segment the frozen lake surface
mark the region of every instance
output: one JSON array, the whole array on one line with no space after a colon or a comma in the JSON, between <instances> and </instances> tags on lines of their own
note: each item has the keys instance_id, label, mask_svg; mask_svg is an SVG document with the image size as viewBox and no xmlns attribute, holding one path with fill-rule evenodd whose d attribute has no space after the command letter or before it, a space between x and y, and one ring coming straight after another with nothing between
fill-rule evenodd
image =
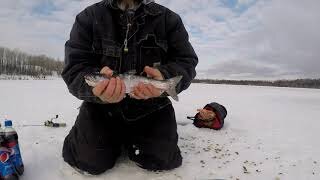
<instances>
[{"instance_id":1,"label":"frozen lake surface","mask_svg":"<svg viewBox=\"0 0 320 180\"><path fill-rule=\"evenodd\" d=\"M278 179L298 180L305 179L320 179L320 127L320 120L318 116L320 109L320 90L287 88L219 85L194 84L186 91L180 94L180 102L173 102L176 112L179 133L180 137L179 142L184 160L182 167L168 172L150 172L140 169L125 156L121 157L114 168L99 176L90 177L81 175L66 165L63 161L61 155L63 140L71 128L78 113L78 108L82 102L70 95L66 86L62 80L35 81L31 80L23 81L11 81L1 80L0 85L0 115L2 123L5 114L12 120L19 135L19 140L25 166L25 173L20 180L63 180L80 180L84 179L101 180L107 179L116 180L170 180L181 179L186 180L225 179L265 180ZM225 121L225 127L219 131L204 129L199 129L193 126L186 116L195 114L197 109L212 101L222 103L228 110L228 115ZM67 123L67 128L54 129L45 127L23 127L23 125L40 124L57 114Z\"/></svg>"}]
</instances>

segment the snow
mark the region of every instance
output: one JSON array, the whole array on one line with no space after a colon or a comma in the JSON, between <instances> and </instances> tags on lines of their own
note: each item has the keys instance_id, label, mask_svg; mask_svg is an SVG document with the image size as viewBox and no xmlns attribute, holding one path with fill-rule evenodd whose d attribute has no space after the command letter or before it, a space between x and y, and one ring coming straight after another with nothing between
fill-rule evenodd
<instances>
[{"instance_id":1,"label":"snow","mask_svg":"<svg viewBox=\"0 0 320 180\"><path fill-rule=\"evenodd\" d=\"M179 142L184 160L183 165L177 169L165 172L149 172L138 167L125 156L120 157L114 168L99 176L86 176L78 173L63 162L61 154L63 140L71 128L78 113L78 108L81 102L68 93L67 87L62 80L35 80L17 81L1 80L0 85L0 112L1 122L6 114L12 120L19 135L19 140L25 167L25 173L20 179L25 180L35 180L39 179L54 180L80 180L84 179L101 180L105 179L118 180L128 179L133 180L151 179L156 180L184 179L188 180L213 179L243 179L247 180L266 179L286 179L290 180L311 179L320 179L320 141L316 139L320 134L319 128L320 122L317 116L320 111L320 90L287 88L219 85L192 84L188 90L180 94L180 102L173 102L176 112L180 138ZM197 109L212 101L218 102L226 106L229 114L225 120L225 127L220 131L195 128L186 117L195 114ZM27 127L22 126L40 124L59 113L59 120L67 123L67 128ZM244 173L244 166L249 173Z\"/></svg>"}]
</instances>

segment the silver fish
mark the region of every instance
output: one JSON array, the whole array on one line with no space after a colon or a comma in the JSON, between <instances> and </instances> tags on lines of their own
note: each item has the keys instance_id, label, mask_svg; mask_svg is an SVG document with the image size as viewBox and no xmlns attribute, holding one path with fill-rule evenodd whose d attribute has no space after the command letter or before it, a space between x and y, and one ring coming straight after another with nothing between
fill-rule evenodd
<instances>
[{"instance_id":1,"label":"silver fish","mask_svg":"<svg viewBox=\"0 0 320 180\"><path fill-rule=\"evenodd\" d=\"M147 78L147 77L130 74L119 74L118 76L124 81L126 88L126 93L128 94L132 92L134 87L141 83L147 84L151 84L162 91L167 93L170 96L176 101L180 101L177 95L176 88L177 84L180 82L183 77L184 76L177 76L170 79L164 80L156 80L151 78ZM94 73L92 74L88 74L84 76L85 81L89 86L94 87L100 82L104 80L109 79L108 77L102 74L98 73Z\"/></svg>"}]
</instances>

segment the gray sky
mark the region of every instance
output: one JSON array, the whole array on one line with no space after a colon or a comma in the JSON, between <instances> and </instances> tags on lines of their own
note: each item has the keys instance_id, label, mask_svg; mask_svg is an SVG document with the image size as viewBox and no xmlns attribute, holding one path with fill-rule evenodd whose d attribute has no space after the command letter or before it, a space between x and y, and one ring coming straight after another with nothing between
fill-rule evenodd
<instances>
[{"instance_id":1,"label":"gray sky","mask_svg":"<svg viewBox=\"0 0 320 180\"><path fill-rule=\"evenodd\" d=\"M199 57L199 64L197 68L199 78L249 79L272 79L295 78L320 78L320 0L193 0L158 0L157 2L170 8L180 14L190 35L190 39ZM1 0L0 13L0 46L15 48L35 54L43 54L62 59L64 54L64 44L67 39L76 14L89 5L99 1L90 0Z\"/></svg>"}]
</instances>

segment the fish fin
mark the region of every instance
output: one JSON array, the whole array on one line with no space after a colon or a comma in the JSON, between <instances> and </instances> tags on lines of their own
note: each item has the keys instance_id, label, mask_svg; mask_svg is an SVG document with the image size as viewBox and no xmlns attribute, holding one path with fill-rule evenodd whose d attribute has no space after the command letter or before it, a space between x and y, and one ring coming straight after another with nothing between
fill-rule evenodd
<instances>
[{"instance_id":1,"label":"fish fin","mask_svg":"<svg viewBox=\"0 0 320 180\"><path fill-rule=\"evenodd\" d=\"M175 101L179 101L179 99L176 91L176 87L179 82L180 82L183 77L184 76L177 76L173 78L167 80L169 83L169 89L165 91L168 95L172 97Z\"/></svg>"}]
</instances>

